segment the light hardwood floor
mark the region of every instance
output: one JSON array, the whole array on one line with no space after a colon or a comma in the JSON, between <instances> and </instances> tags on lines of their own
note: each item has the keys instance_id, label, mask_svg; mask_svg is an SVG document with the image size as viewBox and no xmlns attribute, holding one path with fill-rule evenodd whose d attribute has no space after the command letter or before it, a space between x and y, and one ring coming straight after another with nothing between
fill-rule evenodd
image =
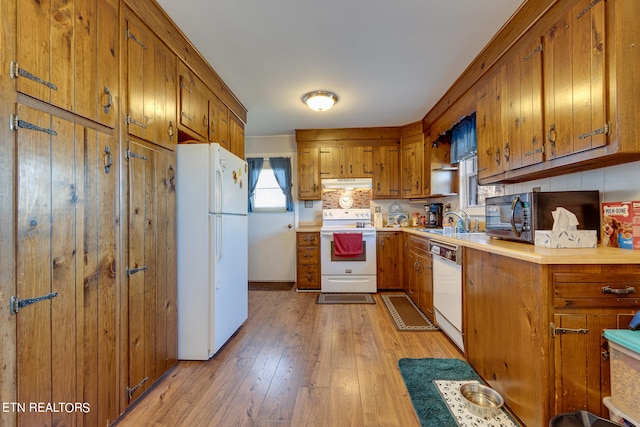
<instances>
[{"instance_id":1,"label":"light hardwood floor","mask_svg":"<svg viewBox=\"0 0 640 427\"><path fill-rule=\"evenodd\" d=\"M317 293L298 293L294 291L249 291L249 319L219 353L207 362L182 361L119 420L118 427L133 426L279 426L333 426L420 426L398 368L398 360L405 357L464 357L441 332L401 332L396 330L379 294L375 295L376 304L334 305L317 305Z\"/></svg>"}]
</instances>

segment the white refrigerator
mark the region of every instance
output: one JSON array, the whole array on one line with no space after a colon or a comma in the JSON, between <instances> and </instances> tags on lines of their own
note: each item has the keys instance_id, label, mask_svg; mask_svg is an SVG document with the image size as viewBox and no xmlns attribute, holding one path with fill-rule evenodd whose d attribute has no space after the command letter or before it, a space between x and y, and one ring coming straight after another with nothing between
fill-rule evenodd
<instances>
[{"instance_id":1,"label":"white refrigerator","mask_svg":"<svg viewBox=\"0 0 640 427\"><path fill-rule=\"evenodd\" d=\"M178 302L178 358L184 360L206 360L212 357L239 328L248 317L248 268L247 193L248 179L246 162L223 148L218 144L179 144L177 148L177 176Z\"/></svg>"}]
</instances>

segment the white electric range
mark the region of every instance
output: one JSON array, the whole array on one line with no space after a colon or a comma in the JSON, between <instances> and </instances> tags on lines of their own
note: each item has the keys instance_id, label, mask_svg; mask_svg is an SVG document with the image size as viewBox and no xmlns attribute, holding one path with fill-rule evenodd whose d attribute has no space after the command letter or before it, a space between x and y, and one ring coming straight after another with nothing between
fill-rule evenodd
<instances>
[{"instance_id":1,"label":"white electric range","mask_svg":"<svg viewBox=\"0 0 640 427\"><path fill-rule=\"evenodd\" d=\"M323 221L320 233L321 237L321 292L332 293L375 293L377 289L376 278L376 231L371 222L371 209L323 209ZM357 256L342 257L335 254L334 237L338 233L355 233L361 235L362 241L362 253Z\"/></svg>"}]
</instances>

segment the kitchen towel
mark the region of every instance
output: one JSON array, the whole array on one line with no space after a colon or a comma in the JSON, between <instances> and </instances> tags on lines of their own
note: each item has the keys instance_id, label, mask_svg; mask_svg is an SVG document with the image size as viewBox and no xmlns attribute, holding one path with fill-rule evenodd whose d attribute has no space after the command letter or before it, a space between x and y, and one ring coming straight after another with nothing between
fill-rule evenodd
<instances>
[{"instance_id":1,"label":"kitchen towel","mask_svg":"<svg viewBox=\"0 0 640 427\"><path fill-rule=\"evenodd\" d=\"M334 247L334 255L340 257L356 257L362 255L362 233L333 233Z\"/></svg>"}]
</instances>

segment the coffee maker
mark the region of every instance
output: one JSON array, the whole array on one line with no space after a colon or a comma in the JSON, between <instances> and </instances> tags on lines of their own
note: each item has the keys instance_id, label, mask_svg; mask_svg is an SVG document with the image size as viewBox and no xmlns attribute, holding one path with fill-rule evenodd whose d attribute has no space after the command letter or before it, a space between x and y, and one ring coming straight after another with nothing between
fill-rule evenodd
<instances>
[{"instance_id":1,"label":"coffee maker","mask_svg":"<svg viewBox=\"0 0 640 427\"><path fill-rule=\"evenodd\" d=\"M433 203L425 205L426 218L426 222L425 226L431 228L441 228L443 225L443 203Z\"/></svg>"}]
</instances>

